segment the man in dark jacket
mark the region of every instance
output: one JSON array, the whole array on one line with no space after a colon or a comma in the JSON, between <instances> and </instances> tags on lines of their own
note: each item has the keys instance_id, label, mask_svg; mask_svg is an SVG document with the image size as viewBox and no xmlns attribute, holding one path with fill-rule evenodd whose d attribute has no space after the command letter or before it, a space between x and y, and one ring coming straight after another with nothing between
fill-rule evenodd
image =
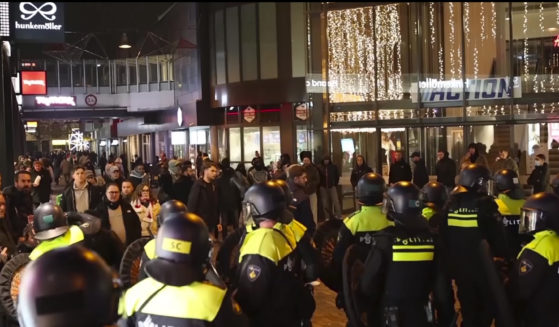
<instances>
[{"instance_id":1,"label":"man in dark jacket","mask_svg":"<svg viewBox=\"0 0 559 327\"><path fill-rule=\"evenodd\" d=\"M133 183L134 189L140 184L143 183L147 183L149 179L148 175L145 172L145 167L143 163L138 163L134 168L130 174L129 179Z\"/></svg>"},{"instance_id":2,"label":"man in dark jacket","mask_svg":"<svg viewBox=\"0 0 559 327\"><path fill-rule=\"evenodd\" d=\"M190 161L186 161L180 166L181 172L181 176L174 182L173 187L173 199L180 201L186 205L190 192L195 181L195 177L196 173L192 168L192 164Z\"/></svg>"},{"instance_id":3,"label":"man in dark jacket","mask_svg":"<svg viewBox=\"0 0 559 327\"><path fill-rule=\"evenodd\" d=\"M425 164L425 160L421 157L420 152L415 151L410 157L414 163L415 167L413 173L413 182L420 190L429 180L429 175Z\"/></svg>"},{"instance_id":4,"label":"man in dark jacket","mask_svg":"<svg viewBox=\"0 0 559 327\"><path fill-rule=\"evenodd\" d=\"M307 183L307 175L304 169L301 165L294 164L289 167L287 171L288 185L293 197L292 200L292 204L295 208L293 216L307 228L308 235L313 235L316 228L311 209L310 200L308 195L305 191L305 187Z\"/></svg>"},{"instance_id":5,"label":"man in dark jacket","mask_svg":"<svg viewBox=\"0 0 559 327\"><path fill-rule=\"evenodd\" d=\"M102 192L99 188L90 184L86 180L85 169L81 166L76 166L73 175L74 182L65 189L62 195L60 206L64 212L78 212L82 213L90 209L94 209L101 202Z\"/></svg>"},{"instance_id":6,"label":"man in dark jacket","mask_svg":"<svg viewBox=\"0 0 559 327\"><path fill-rule=\"evenodd\" d=\"M342 212L337 191L337 186L339 182L340 175L337 166L332 163L329 156L325 156L318 168L320 175L320 184L321 206L324 213L324 219L341 219Z\"/></svg>"},{"instance_id":7,"label":"man in dark jacket","mask_svg":"<svg viewBox=\"0 0 559 327\"><path fill-rule=\"evenodd\" d=\"M370 172L372 172L372 170L367 164L363 155L357 155L355 161L355 165L352 171L350 180L353 187L354 188L356 187L359 180L362 176Z\"/></svg>"},{"instance_id":8,"label":"man in dark jacket","mask_svg":"<svg viewBox=\"0 0 559 327\"><path fill-rule=\"evenodd\" d=\"M455 186L456 168L456 164L454 160L450 159L447 151L440 149L437 153L437 158L438 160L436 165L436 169L437 181L445 186L448 190L452 190Z\"/></svg>"},{"instance_id":9,"label":"man in dark jacket","mask_svg":"<svg viewBox=\"0 0 559 327\"><path fill-rule=\"evenodd\" d=\"M394 154L394 163L390 164L389 180L389 184L393 184L400 181L412 181L412 174L410 165L404 160L401 151L396 151Z\"/></svg>"},{"instance_id":10,"label":"man in dark jacket","mask_svg":"<svg viewBox=\"0 0 559 327\"><path fill-rule=\"evenodd\" d=\"M305 186L305 193L309 196L312 214L315 225L317 223L318 215L318 199L317 194L318 188L320 184L320 175L318 170L312 161L312 155L311 151L302 151L300 154L300 158L303 164L302 166L307 176L307 182Z\"/></svg>"},{"instance_id":11,"label":"man in dark jacket","mask_svg":"<svg viewBox=\"0 0 559 327\"><path fill-rule=\"evenodd\" d=\"M531 173L527 181L527 184L533 186L533 194L546 191L548 187L549 183L549 172L548 165L545 161L545 155L541 154L538 154L535 159L535 168Z\"/></svg>"},{"instance_id":12,"label":"man in dark jacket","mask_svg":"<svg viewBox=\"0 0 559 327\"><path fill-rule=\"evenodd\" d=\"M14 181L14 185L9 186L4 189L3 192L6 198L7 206L7 214L11 224L12 233L13 237L16 241L23 236L23 231L29 221L32 221L33 215L33 203L31 195L31 174L23 170L15 172Z\"/></svg>"},{"instance_id":13,"label":"man in dark jacket","mask_svg":"<svg viewBox=\"0 0 559 327\"><path fill-rule=\"evenodd\" d=\"M230 166L230 162L228 158L224 158L221 163L221 167L222 171L221 176L217 179L216 183L218 187L218 195L221 215L222 219L223 235L224 239L227 235L227 226L232 225L234 229L237 225L241 207L241 195L239 190L231 180L235 176L235 171Z\"/></svg>"},{"instance_id":14,"label":"man in dark jacket","mask_svg":"<svg viewBox=\"0 0 559 327\"><path fill-rule=\"evenodd\" d=\"M32 196L34 205L38 205L42 203L49 202L50 198L51 189L51 185L52 179L49 172L43 168L43 164L40 160L36 160L33 164L33 169L31 175L32 183Z\"/></svg>"},{"instance_id":15,"label":"man in dark jacket","mask_svg":"<svg viewBox=\"0 0 559 327\"><path fill-rule=\"evenodd\" d=\"M211 233L215 233L221 229L221 225L219 223L219 204L218 189L215 183L217 176L217 165L211 161L204 161L202 165L203 177L197 180L194 184L190 192L187 205L189 212L195 213L205 221Z\"/></svg>"}]
</instances>

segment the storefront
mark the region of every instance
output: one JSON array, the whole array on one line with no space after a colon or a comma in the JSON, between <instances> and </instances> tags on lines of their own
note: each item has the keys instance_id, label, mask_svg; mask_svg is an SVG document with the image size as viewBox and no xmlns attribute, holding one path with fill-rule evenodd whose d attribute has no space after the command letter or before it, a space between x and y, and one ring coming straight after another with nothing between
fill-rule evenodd
<instances>
[{"instance_id":1,"label":"storefront","mask_svg":"<svg viewBox=\"0 0 559 327\"><path fill-rule=\"evenodd\" d=\"M321 30L328 43L328 81L325 93L329 106L329 125L332 154L342 154L333 158L347 174L353 166L355 154L363 154L371 167L387 176L389 159L393 151L402 150L407 161L411 152L420 151L426 160L428 168L433 175L438 149L447 150L456 162L463 156L470 142L484 144L491 166L500 148L509 148L511 156L518 160L521 175L530 174L529 157L535 142L548 149L559 117L559 104L556 100L559 90L559 20L558 3L540 3L452 2L447 3L403 3L358 7L354 4L332 3L326 6L327 25Z\"/></svg>"}]
</instances>

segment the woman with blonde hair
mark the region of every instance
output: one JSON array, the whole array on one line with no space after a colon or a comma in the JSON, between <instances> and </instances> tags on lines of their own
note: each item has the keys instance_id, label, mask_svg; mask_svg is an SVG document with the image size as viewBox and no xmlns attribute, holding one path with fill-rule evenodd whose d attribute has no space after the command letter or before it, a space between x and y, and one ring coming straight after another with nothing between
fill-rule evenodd
<instances>
[{"instance_id":1,"label":"woman with blonde hair","mask_svg":"<svg viewBox=\"0 0 559 327\"><path fill-rule=\"evenodd\" d=\"M157 230L156 218L160 209L160 204L156 197L154 197L151 191L149 183L141 183L136 188L132 198L131 205L140 219L142 233L141 231L142 238L156 234Z\"/></svg>"}]
</instances>

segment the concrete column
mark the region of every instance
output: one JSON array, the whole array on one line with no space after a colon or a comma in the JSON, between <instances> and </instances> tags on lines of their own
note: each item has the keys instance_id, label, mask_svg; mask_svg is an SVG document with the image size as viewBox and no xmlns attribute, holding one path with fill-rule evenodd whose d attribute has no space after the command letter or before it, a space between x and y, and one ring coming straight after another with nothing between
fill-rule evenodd
<instances>
[{"instance_id":1,"label":"concrete column","mask_svg":"<svg viewBox=\"0 0 559 327\"><path fill-rule=\"evenodd\" d=\"M210 147L211 159L215 162L217 163L219 159L218 135L218 130L219 126L210 126Z\"/></svg>"}]
</instances>

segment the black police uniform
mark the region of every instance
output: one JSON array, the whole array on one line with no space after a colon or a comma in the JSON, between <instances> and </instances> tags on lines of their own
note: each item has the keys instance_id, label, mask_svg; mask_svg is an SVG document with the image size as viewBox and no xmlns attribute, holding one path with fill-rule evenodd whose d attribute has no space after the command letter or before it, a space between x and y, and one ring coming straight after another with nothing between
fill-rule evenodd
<instances>
[{"instance_id":1,"label":"black police uniform","mask_svg":"<svg viewBox=\"0 0 559 327\"><path fill-rule=\"evenodd\" d=\"M491 299L491 295L486 272L482 269L483 265L480 244L483 239L488 241L493 252L493 256L506 257L507 249L503 228L497 206L492 198L467 189L459 185L450 198L447 217L443 221L441 228L451 275L455 280L458 287L458 297L460 301L463 319L463 326L472 326L481 327L490 325L494 314L494 304Z\"/></svg>"},{"instance_id":2,"label":"black police uniform","mask_svg":"<svg viewBox=\"0 0 559 327\"><path fill-rule=\"evenodd\" d=\"M498 210L501 216L505 230L505 234L509 250L510 256L516 256L522 248L522 242L526 241L526 238L519 235L518 230L521 209L525 202L525 199L515 199L504 193L499 193L495 201L498 206Z\"/></svg>"},{"instance_id":3,"label":"black police uniform","mask_svg":"<svg viewBox=\"0 0 559 327\"><path fill-rule=\"evenodd\" d=\"M341 274L343 258L348 247L354 244L359 244L367 253L374 242L374 235L379 231L395 224L388 220L382 210L382 206L362 206L361 209L350 216L344 219L343 224L340 228L336 245L334 249L332 261L333 267L337 273L337 283L340 290L341 288Z\"/></svg>"},{"instance_id":4,"label":"black police uniform","mask_svg":"<svg viewBox=\"0 0 559 327\"><path fill-rule=\"evenodd\" d=\"M297 246L296 237L291 228L286 228L282 223L276 223L273 228L259 228L247 234L241 247L240 254L240 268L238 272L236 298L243 311L249 317L251 326L300 326L301 321L310 320L315 308L314 300L311 294L294 272L294 256Z\"/></svg>"}]
</instances>

